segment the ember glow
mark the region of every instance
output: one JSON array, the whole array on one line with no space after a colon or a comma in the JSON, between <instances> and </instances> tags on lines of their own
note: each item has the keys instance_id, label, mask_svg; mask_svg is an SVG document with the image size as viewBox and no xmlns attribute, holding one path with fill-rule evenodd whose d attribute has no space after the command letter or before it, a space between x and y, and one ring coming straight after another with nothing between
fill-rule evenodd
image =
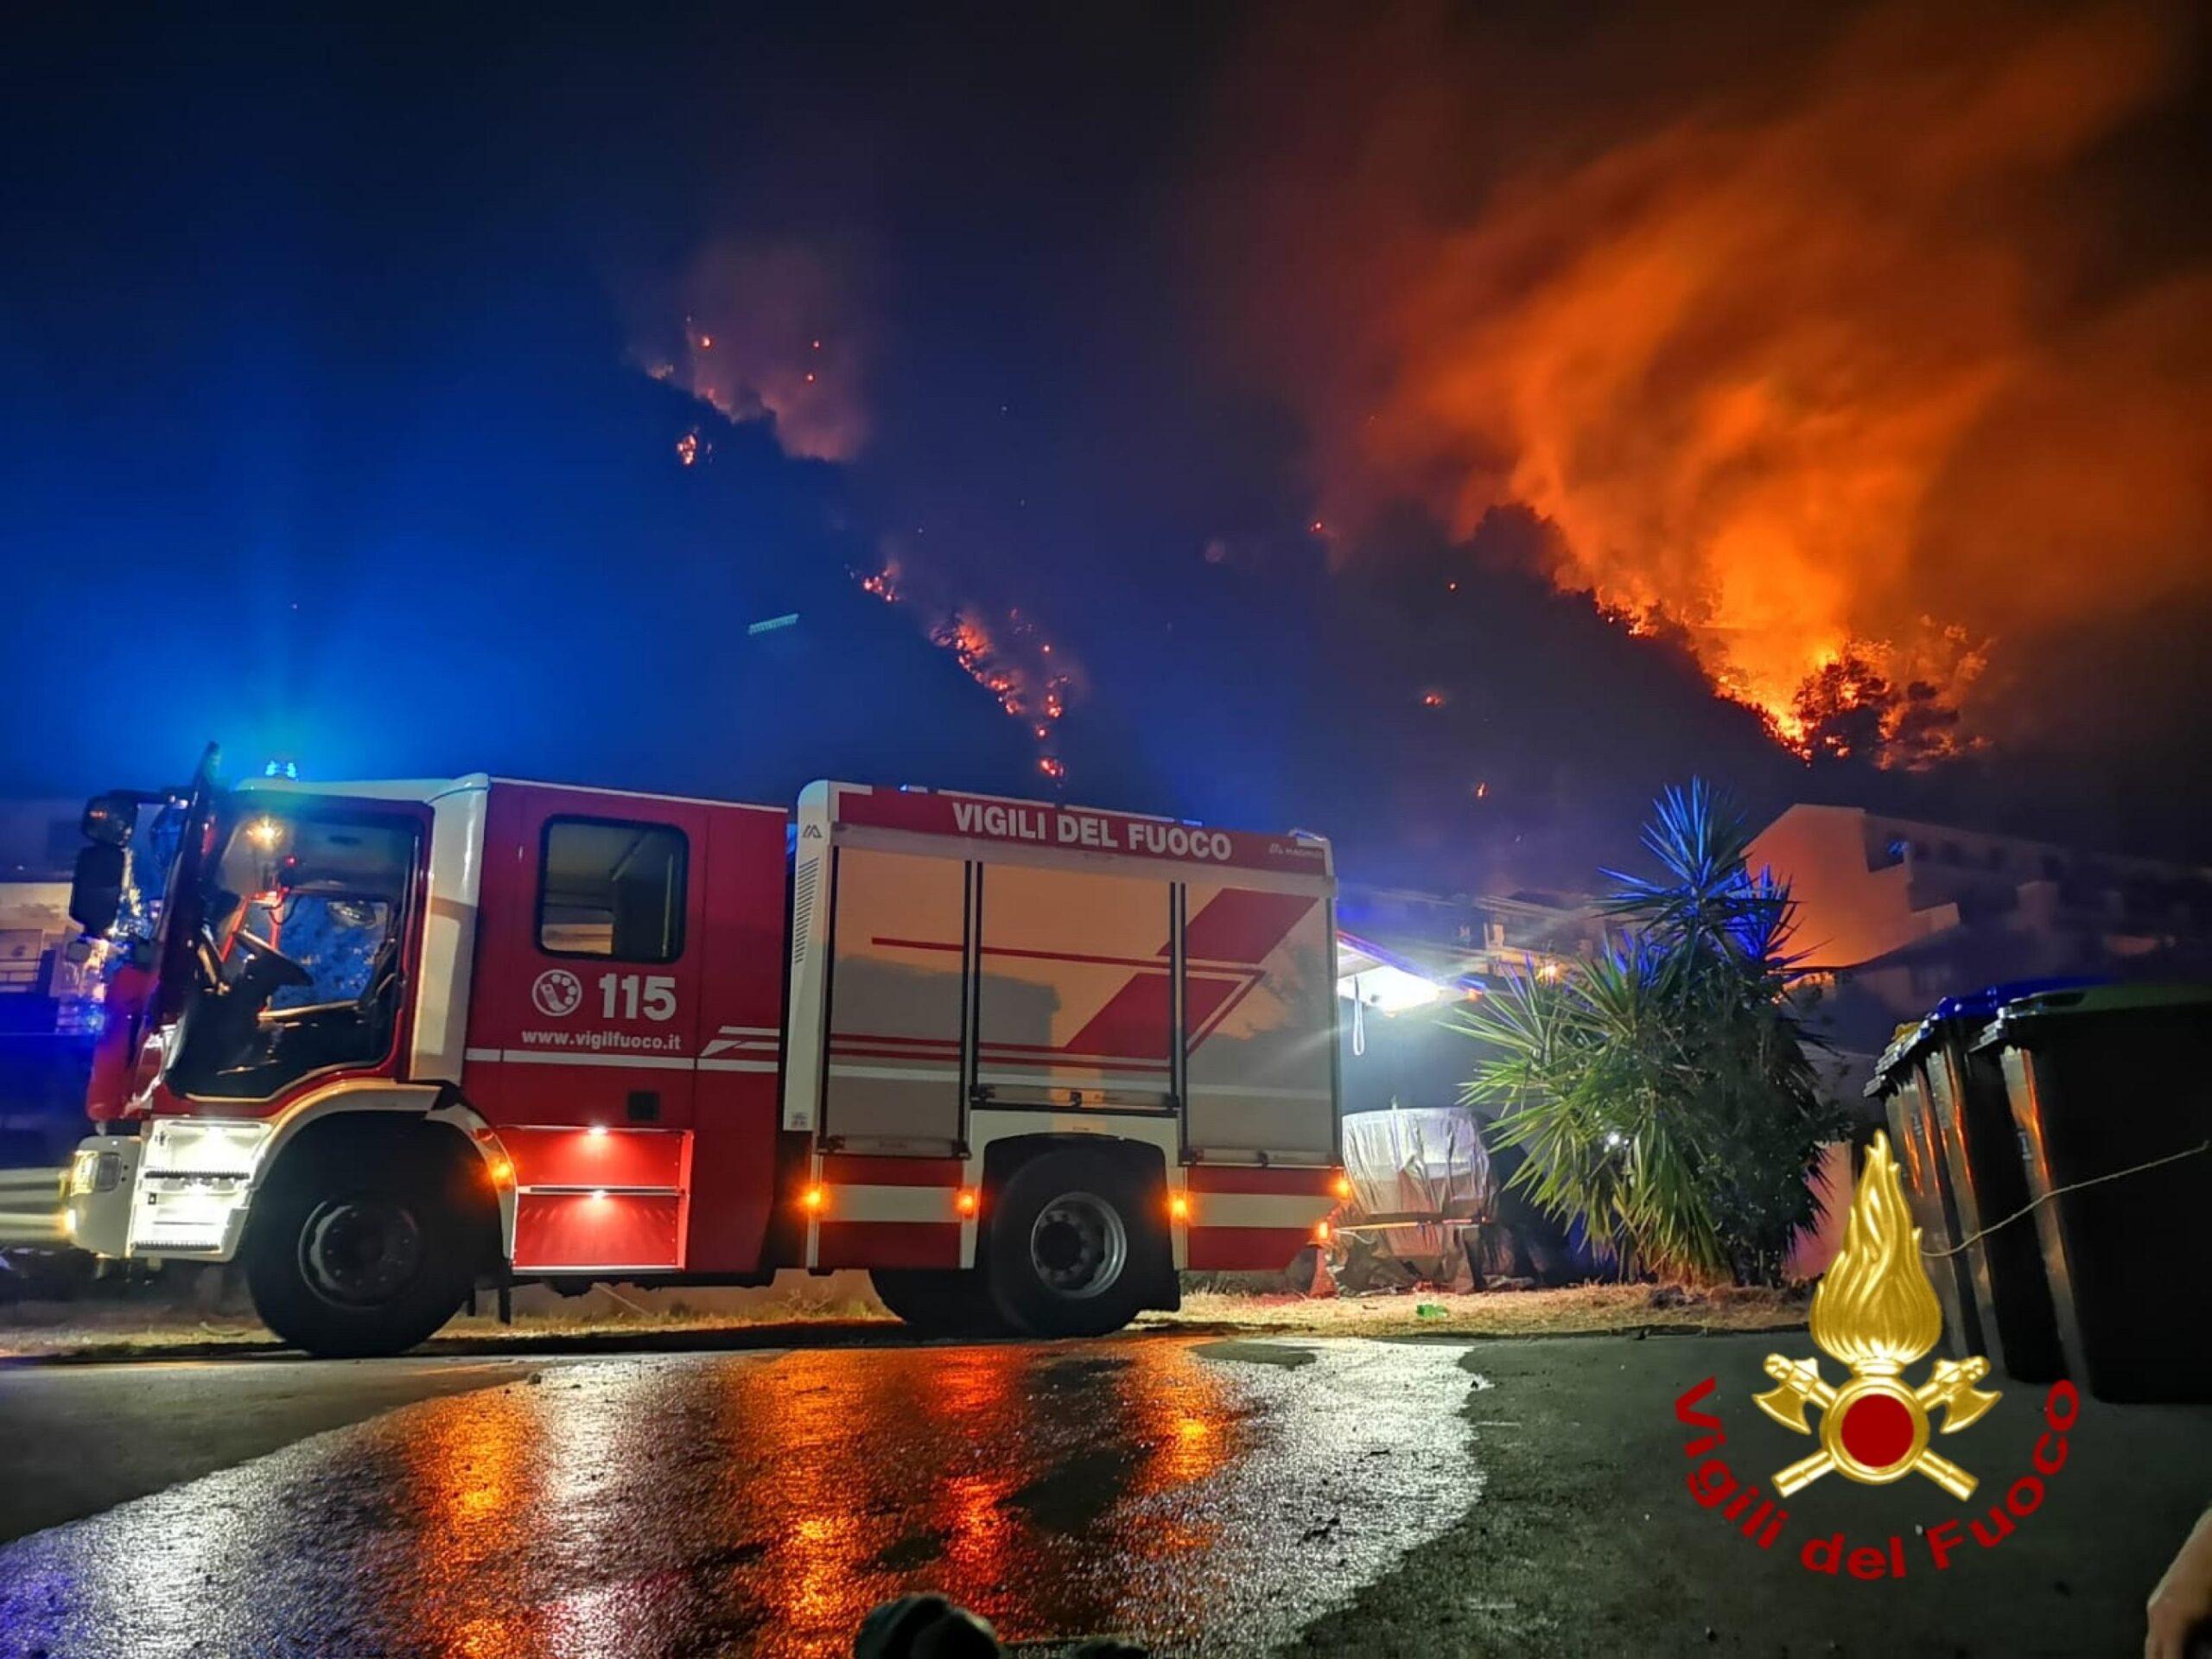
<instances>
[{"instance_id":1,"label":"ember glow","mask_svg":"<svg viewBox=\"0 0 2212 1659\"><path fill-rule=\"evenodd\" d=\"M867 324L831 259L810 247L724 241L691 262L679 286L684 308L676 347L666 347L664 318L639 332L664 344L658 355L641 346L633 359L652 378L681 389L735 423L767 422L781 449L795 458L845 463L858 460L869 429L861 385ZM854 575L863 592L915 614L927 637L1030 734L1039 773L1058 785L1067 772L1056 740L1081 670L1027 614L941 597L943 584L921 577L902 543L892 537L879 568ZM712 454L711 441L696 426L676 440L677 461L690 468Z\"/></svg>"},{"instance_id":2,"label":"ember glow","mask_svg":"<svg viewBox=\"0 0 2212 1659\"><path fill-rule=\"evenodd\" d=\"M2169 103L2185 51L2180 15L2152 4L1931 19L1920 7L1872 11L1776 86L1738 85L1623 123L1562 108L1556 130L1486 177L1452 179L1494 153L1465 124L1515 67L1433 20L1353 45L1339 74L1303 151L1236 175L1249 209L1255 358L1302 406L1314 432L1320 513L1337 558L1361 558L1389 509L1412 501L1467 538L1497 509L1532 508L1549 527L1543 573L1637 634L1668 633L1688 645L1718 690L1757 709L1798 753L1914 765L2019 733L2044 639L2212 588L2212 272L2177 255L2117 270L2087 169L2100 148ZM1272 45L1224 126L1264 130L1264 111L1308 96L1316 39Z\"/></svg>"},{"instance_id":3,"label":"ember glow","mask_svg":"<svg viewBox=\"0 0 2212 1659\"><path fill-rule=\"evenodd\" d=\"M1025 725L1036 746L1038 772L1057 784L1065 779L1067 766L1058 753L1058 724L1065 716L1081 672L1064 647L1057 649L1032 616L1017 607L993 616L972 601L950 607L932 605L918 595L897 559L855 578L862 590L887 603L913 610L922 616L930 642L951 656L963 671L1013 719Z\"/></svg>"},{"instance_id":4,"label":"ember glow","mask_svg":"<svg viewBox=\"0 0 2212 1659\"><path fill-rule=\"evenodd\" d=\"M643 329L637 359L650 375L683 389L734 423L768 422L782 450L796 458L847 462L861 454L868 431L862 384L865 358L860 314L833 260L819 250L795 245L724 241L691 262L674 296L658 296L656 302L677 310L680 320L672 330L670 316L655 315ZM679 457L690 466L704 452L697 447Z\"/></svg>"}]
</instances>

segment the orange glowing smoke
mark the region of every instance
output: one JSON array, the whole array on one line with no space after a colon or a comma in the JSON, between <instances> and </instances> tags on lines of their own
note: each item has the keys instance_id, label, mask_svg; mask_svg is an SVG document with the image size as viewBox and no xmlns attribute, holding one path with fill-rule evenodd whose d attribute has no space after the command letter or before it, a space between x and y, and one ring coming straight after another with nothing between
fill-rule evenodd
<instances>
[{"instance_id":1,"label":"orange glowing smoke","mask_svg":"<svg viewBox=\"0 0 2212 1659\"><path fill-rule=\"evenodd\" d=\"M1554 109L1524 132L1482 128L1480 111L1529 74L1489 32L1456 35L1441 16L1347 41L1334 22L1281 26L1224 106L1224 145L1251 158L1236 175L1254 355L1301 404L1314 433L1321 513L1341 558L1394 503L1414 501L1466 537L1492 510L1520 504L1549 522L1546 574L1625 625L1684 638L1719 690L1756 708L1793 747L1928 759L2018 724L2042 639L2212 588L2212 275L2177 254L2123 261L2101 228L2117 209L2091 156L2168 101L2187 54L2181 14L2144 3L2086 9L1882 10L1783 69L1714 51L1693 99L1654 92L1635 112ZM1287 159L1261 152L1244 135L1264 129L1302 134Z\"/></svg>"},{"instance_id":2,"label":"orange glowing smoke","mask_svg":"<svg viewBox=\"0 0 2212 1659\"><path fill-rule=\"evenodd\" d=\"M766 422L785 453L803 459L847 462L860 454L869 430L861 386L865 360L861 315L836 261L824 250L795 244L727 240L708 249L686 270L675 296L658 302L682 313L677 339L668 340L669 316L655 315L639 334L657 343L637 353L647 372L688 391L734 423Z\"/></svg>"}]
</instances>

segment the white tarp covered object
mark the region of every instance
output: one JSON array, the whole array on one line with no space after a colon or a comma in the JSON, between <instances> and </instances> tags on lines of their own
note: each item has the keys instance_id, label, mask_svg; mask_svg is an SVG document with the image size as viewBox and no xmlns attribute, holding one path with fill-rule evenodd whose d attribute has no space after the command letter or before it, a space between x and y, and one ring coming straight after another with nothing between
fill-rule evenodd
<instances>
[{"instance_id":1,"label":"white tarp covered object","mask_svg":"<svg viewBox=\"0 0 2212 1659\"><path fill-rule=\"evenodd\" d=\"M1338 1230L1357 1234L1382 1255L1412 1264L1437 1264L1456 1254L1463 1228L1491 1217L1496 1194L1491 1164L1472 1111L1462 1107L1422 1107L1351 1114L1342 1119L1344 1165L1354 1192Z\"/></svg>"}]
</instances>

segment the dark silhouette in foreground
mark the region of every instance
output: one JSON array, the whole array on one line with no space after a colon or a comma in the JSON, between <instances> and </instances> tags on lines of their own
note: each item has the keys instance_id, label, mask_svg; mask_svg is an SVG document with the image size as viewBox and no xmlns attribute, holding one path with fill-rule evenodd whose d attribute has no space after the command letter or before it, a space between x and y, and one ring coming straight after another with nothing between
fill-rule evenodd
<instances>
[{"instance_id":1,"label":"dark silhouette in foreground","mask_svg":"<svg viewBox=\"0 0 2212 1659\"><path fill-rule=\"evenodd\" d=\"M855 1642L855 1659L997 1659L1004 1652L988 1623L935 1594L916 1594L882 1604L871 1611L863 1621ZM1070 1659L1147 1659L1147 1650L1110 1637L1085 1639L1069 1649Z\"/></svg>"}]
</instances>

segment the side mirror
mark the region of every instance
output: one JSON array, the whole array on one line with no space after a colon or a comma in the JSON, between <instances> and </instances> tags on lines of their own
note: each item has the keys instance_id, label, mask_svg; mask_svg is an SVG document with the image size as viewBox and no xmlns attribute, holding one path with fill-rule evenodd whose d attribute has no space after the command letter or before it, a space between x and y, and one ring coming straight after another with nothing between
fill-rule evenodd
<instances>
[{"instance_id":1,"label":"side mirror","mask_svg":"<svg viewBox=\"0 0 2212 1659\"><path fill-rule=\"evenodd\" d=\"M126 855L121 844L95 842L79 849L76 861L69 904L70 918L91 935L104 935L113 926L120 912L127 865Z\"/></svg>"},{"instance_id":2,"label":"side mirror","mask_svg":"<svg viewBox=\"0 0 2212 1659\"><path fill-rule=\"evenodd\" d=\"M140 803L138 797L127 791L117 791L93 797L87 802L79 826L87 841L118 849L127 846L132 838Z\"/></svg>"}]
</instances>

